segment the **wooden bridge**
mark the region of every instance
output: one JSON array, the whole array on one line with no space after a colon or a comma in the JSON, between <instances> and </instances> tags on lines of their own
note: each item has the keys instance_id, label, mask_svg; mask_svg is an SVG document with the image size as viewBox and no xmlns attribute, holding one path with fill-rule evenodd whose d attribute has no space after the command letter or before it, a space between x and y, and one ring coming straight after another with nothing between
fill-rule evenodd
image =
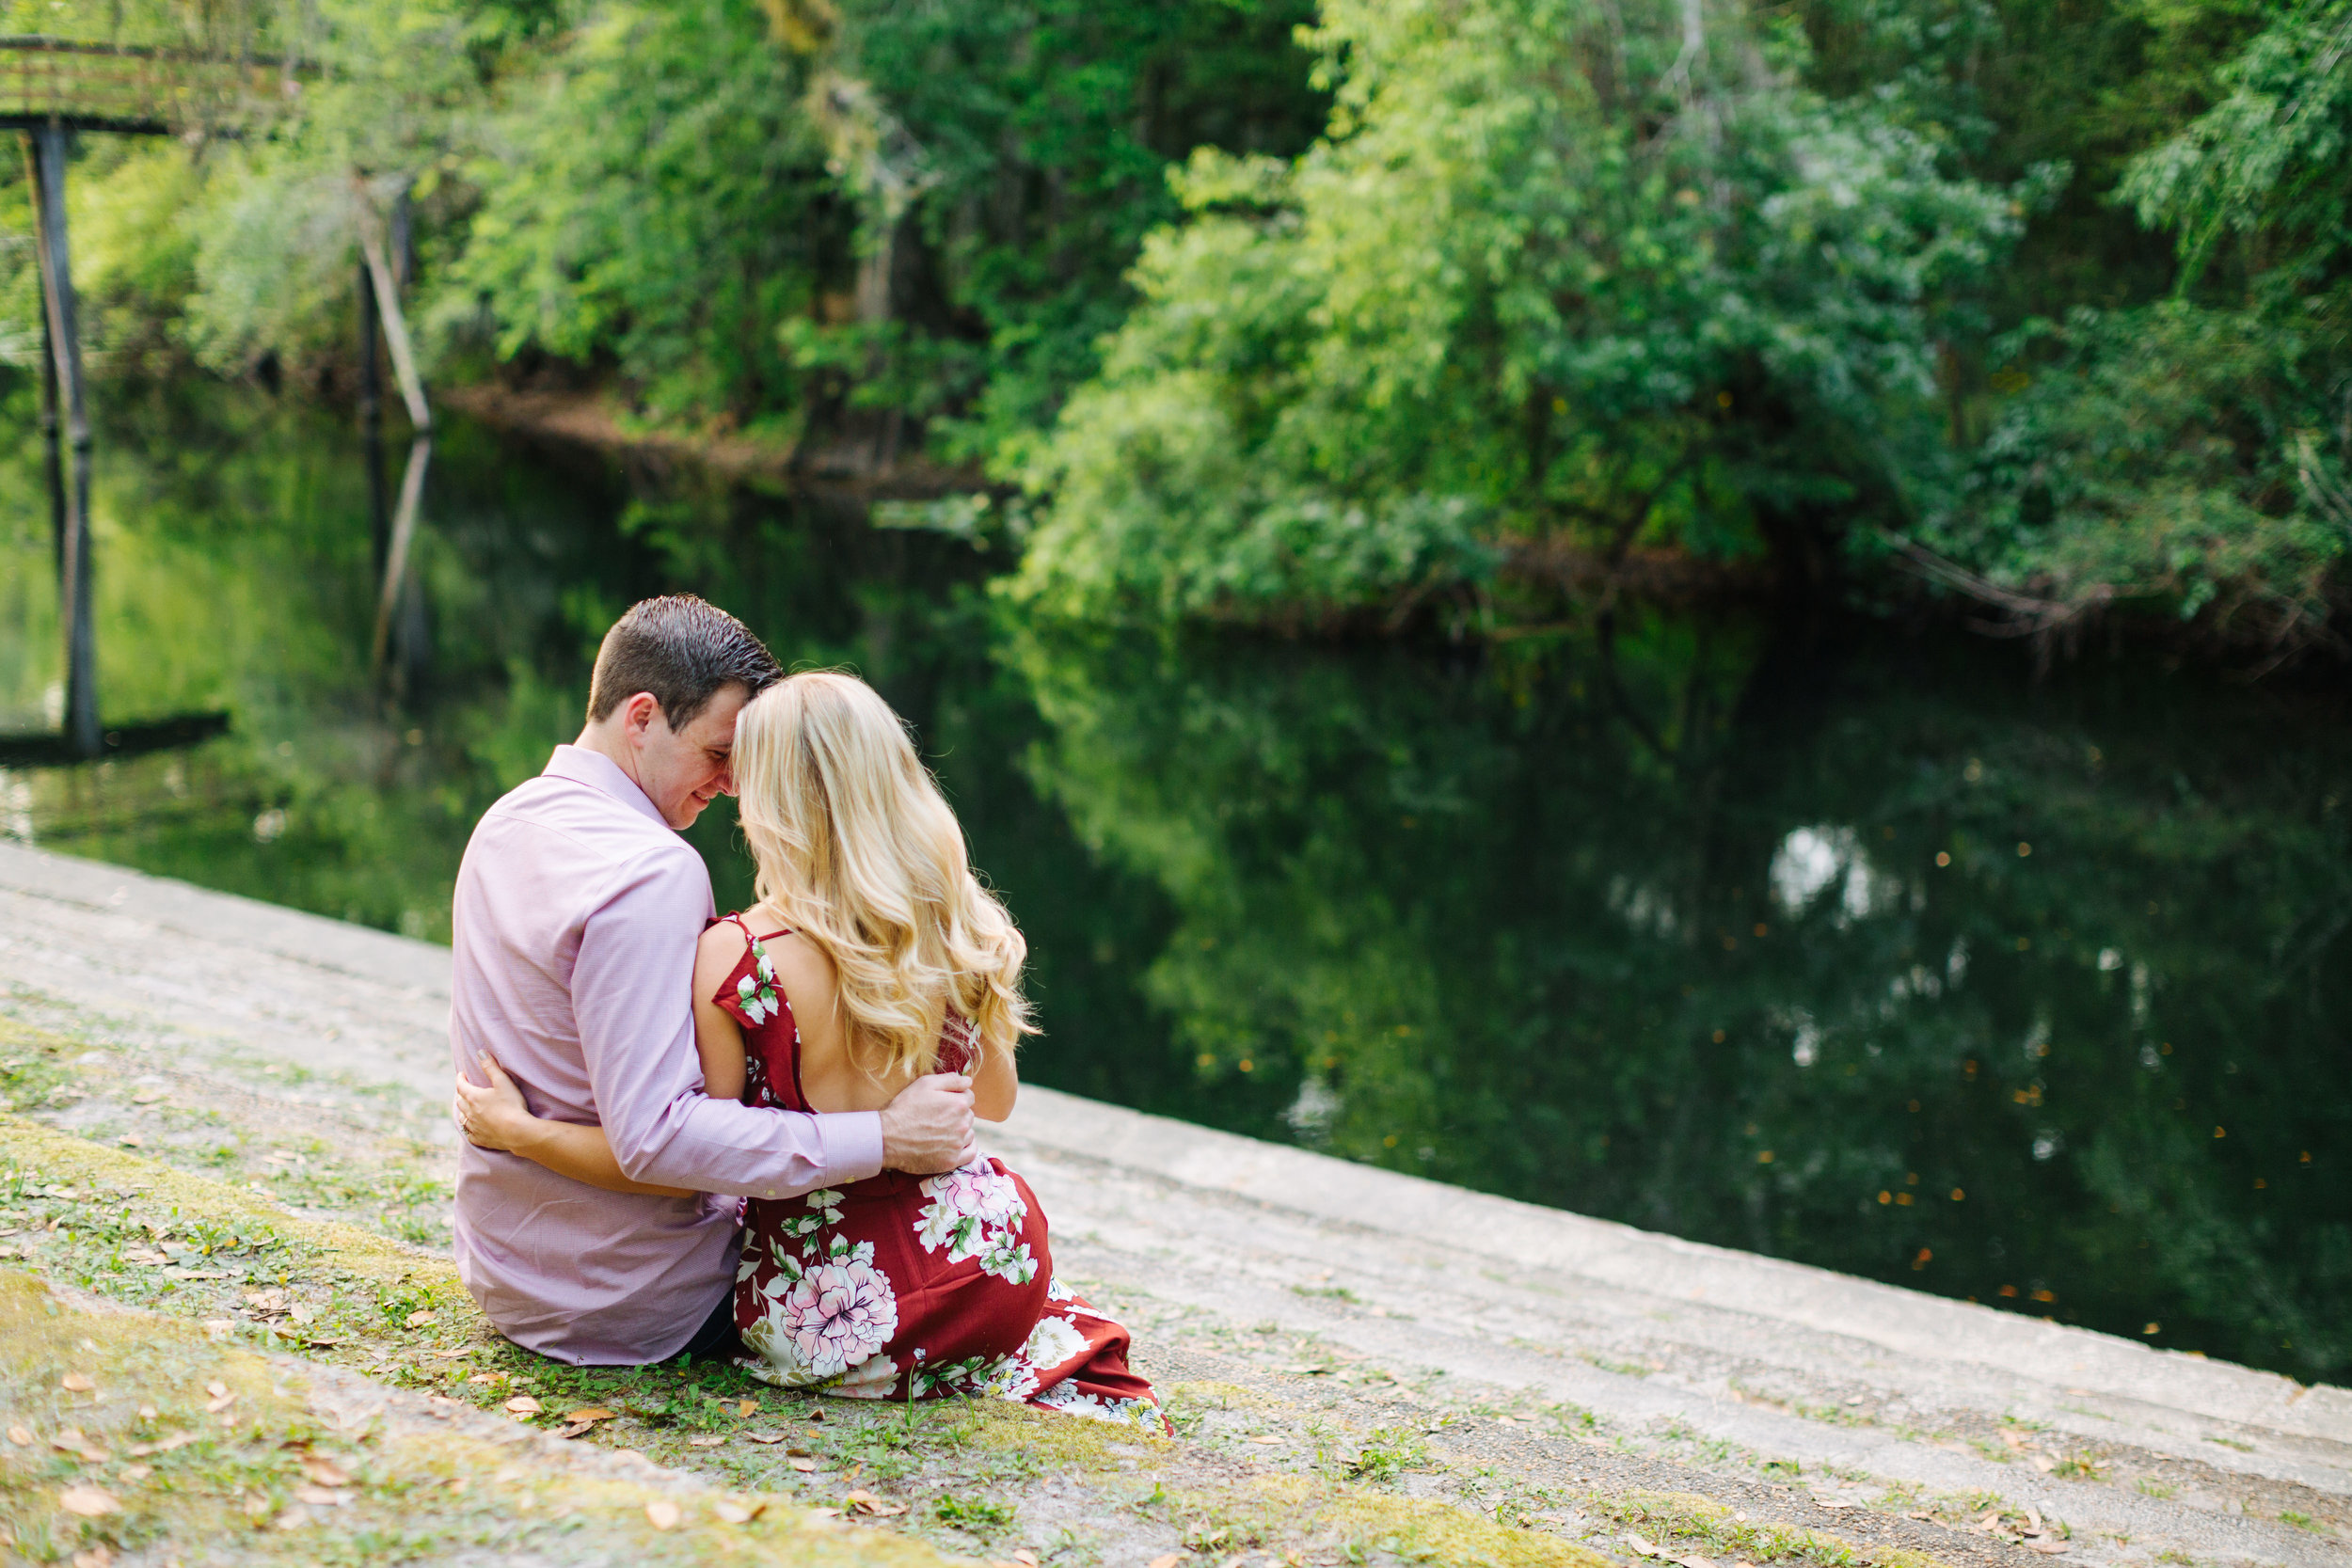
<instances>
[{"instance_id":1,"label":"wooden bridge","mask_svg":"<svg viewBox=\"0 0 2352 1568\"><path fill-rule=\"evenodd\" d=\"M263 122L299 90L300 68L286 57L208 54L142 43L96 41L40 35L0 36L0 128L142 135L234 135Z\"/></svg>"},{"instance_id":2,"label":"wooden bridge","mask_svg":"<svg viewBox=\"0 0 2352 1568\"><path fill-rule=\"evenodd\" d=\"M316 68L302 61L297 40L282 38L268 0L77 0L64 8L0 0L0 27L30 11L66 33L0 33L0 129L19 131L25 141L44 307L41 420L66 646L66 705L60 735L0 738L0 764L76 760L182 744L226 727L224 715L189 715L136 726L102 727L97 703L89 515L90 428L65 202L70 138L78 134L215 137L258 134L296 101ZM355 209L362 254L363 406L384 582L373 658L380 667L422 484L430 420L399 309L399 281L367 183L354 176ZM418 436L395 525L384 517L375 414L374 351L380 321Z\"/></svg>"}]
</instances>

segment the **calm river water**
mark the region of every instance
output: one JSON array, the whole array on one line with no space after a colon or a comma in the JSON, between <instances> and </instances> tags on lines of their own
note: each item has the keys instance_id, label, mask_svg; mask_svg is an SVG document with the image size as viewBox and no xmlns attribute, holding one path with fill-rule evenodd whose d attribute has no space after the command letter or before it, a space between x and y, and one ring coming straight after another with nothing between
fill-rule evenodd
<instances>
[{"instance_id":1,"label":"calm river water","mask_svg":"<svg viewBox=\"0 0 2352 1568\"><path fill-rule=\"evenodd\" d=\"M914 721L987 871L1029 932L1045 1033L1025 1058L1032 1080L1407 1172L2341 1383L2352 1361L2352 724L2339 704L2277 694L2131 651L2062 665L2038 683L2023 652L1951 631L1732 614L1630 614L1609 641L1583 634L1459 651L1025 626L985 590L991 558L946 537L870 530L854 508L498 438L459 422L436 451L420 565L431 656L402 712L382 719L367 697L369 525L347 424L215 389L201 406L114 406L99 444L102 699L109 722L219 705L236 727L200 750L83 769L0 774L0 834L445 942L452 878L473 816L577 730L595 639L618 610L649 592L698 590L746 618L788 663L859 669ZM40 726L58 705L55 589L27 407L17 393L0 462L0 729ZM696 832L724 906L749 894L729 818L715 811Z\"/></svg>"}]
</instances>

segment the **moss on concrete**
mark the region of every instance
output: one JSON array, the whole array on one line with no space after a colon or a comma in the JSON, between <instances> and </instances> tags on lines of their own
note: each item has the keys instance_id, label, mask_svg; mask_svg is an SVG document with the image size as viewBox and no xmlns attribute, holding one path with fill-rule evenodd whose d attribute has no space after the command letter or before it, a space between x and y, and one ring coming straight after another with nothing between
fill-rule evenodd
<instances>
[{"instance_id":1,"label":"moss on concrete","mask_svg":"<svg viewBox=\"0 0 2352 1568\"><path fill-rule=\"evenodd\" d=\"M71 1302L30 1275L0 1271L0 1395L8 1423L0 1472L0 1529L18 1557L42 1563L140 1549L191 1562L352 1563L443 1556L466 1548L526 1553L559 1561L778 1562L928 1568L944 1560L926 1544L893 1535L844 1529L779 1497L711 1493L652 1471L643 1482L589 1474L457 1431L330 1427L311 1412L300 1376L281 1374L261 1356L171 1321Z\"/></svg>"}]
</instances>

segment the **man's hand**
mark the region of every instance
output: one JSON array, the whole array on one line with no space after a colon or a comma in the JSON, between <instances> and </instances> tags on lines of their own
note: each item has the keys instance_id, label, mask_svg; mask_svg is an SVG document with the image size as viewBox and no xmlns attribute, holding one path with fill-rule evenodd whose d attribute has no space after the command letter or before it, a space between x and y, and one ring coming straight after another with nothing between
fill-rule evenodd
<instances>
[{"instance_id":1,"label":"man's hand","mask_svg":"<svg viewBox=\"0 0 2352 1568\"><path fill-rule=\"evenodd\" d=\"M977 1154L973 1124L972 1079L961 1074L934 1074L915 1079L881 1112L885 1167L917 1175L930 1175L956 1169L971 1162Z\"/></svg>"}]
</instances>

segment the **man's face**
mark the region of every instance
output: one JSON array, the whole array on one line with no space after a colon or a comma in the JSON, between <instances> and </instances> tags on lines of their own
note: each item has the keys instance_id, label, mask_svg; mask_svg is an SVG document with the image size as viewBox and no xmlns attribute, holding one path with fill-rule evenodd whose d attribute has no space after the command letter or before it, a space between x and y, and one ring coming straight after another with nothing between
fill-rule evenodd
<instances>
[{"instance_id":1,"label":"man's face","mask_svg":"<svg viewBox=\"0 0 2352 1568\"><path fill-rule=\"evenodd\" d=\"M714 797L735 794L730 764L737 718L751 695L743 686L732 684L719 689L682 730L673 731L652 698L643 694L631 699L626 714L626 733L637 761L636 782L671 827L681 832L692 824Z\"/></svg>"}]
</instances>

